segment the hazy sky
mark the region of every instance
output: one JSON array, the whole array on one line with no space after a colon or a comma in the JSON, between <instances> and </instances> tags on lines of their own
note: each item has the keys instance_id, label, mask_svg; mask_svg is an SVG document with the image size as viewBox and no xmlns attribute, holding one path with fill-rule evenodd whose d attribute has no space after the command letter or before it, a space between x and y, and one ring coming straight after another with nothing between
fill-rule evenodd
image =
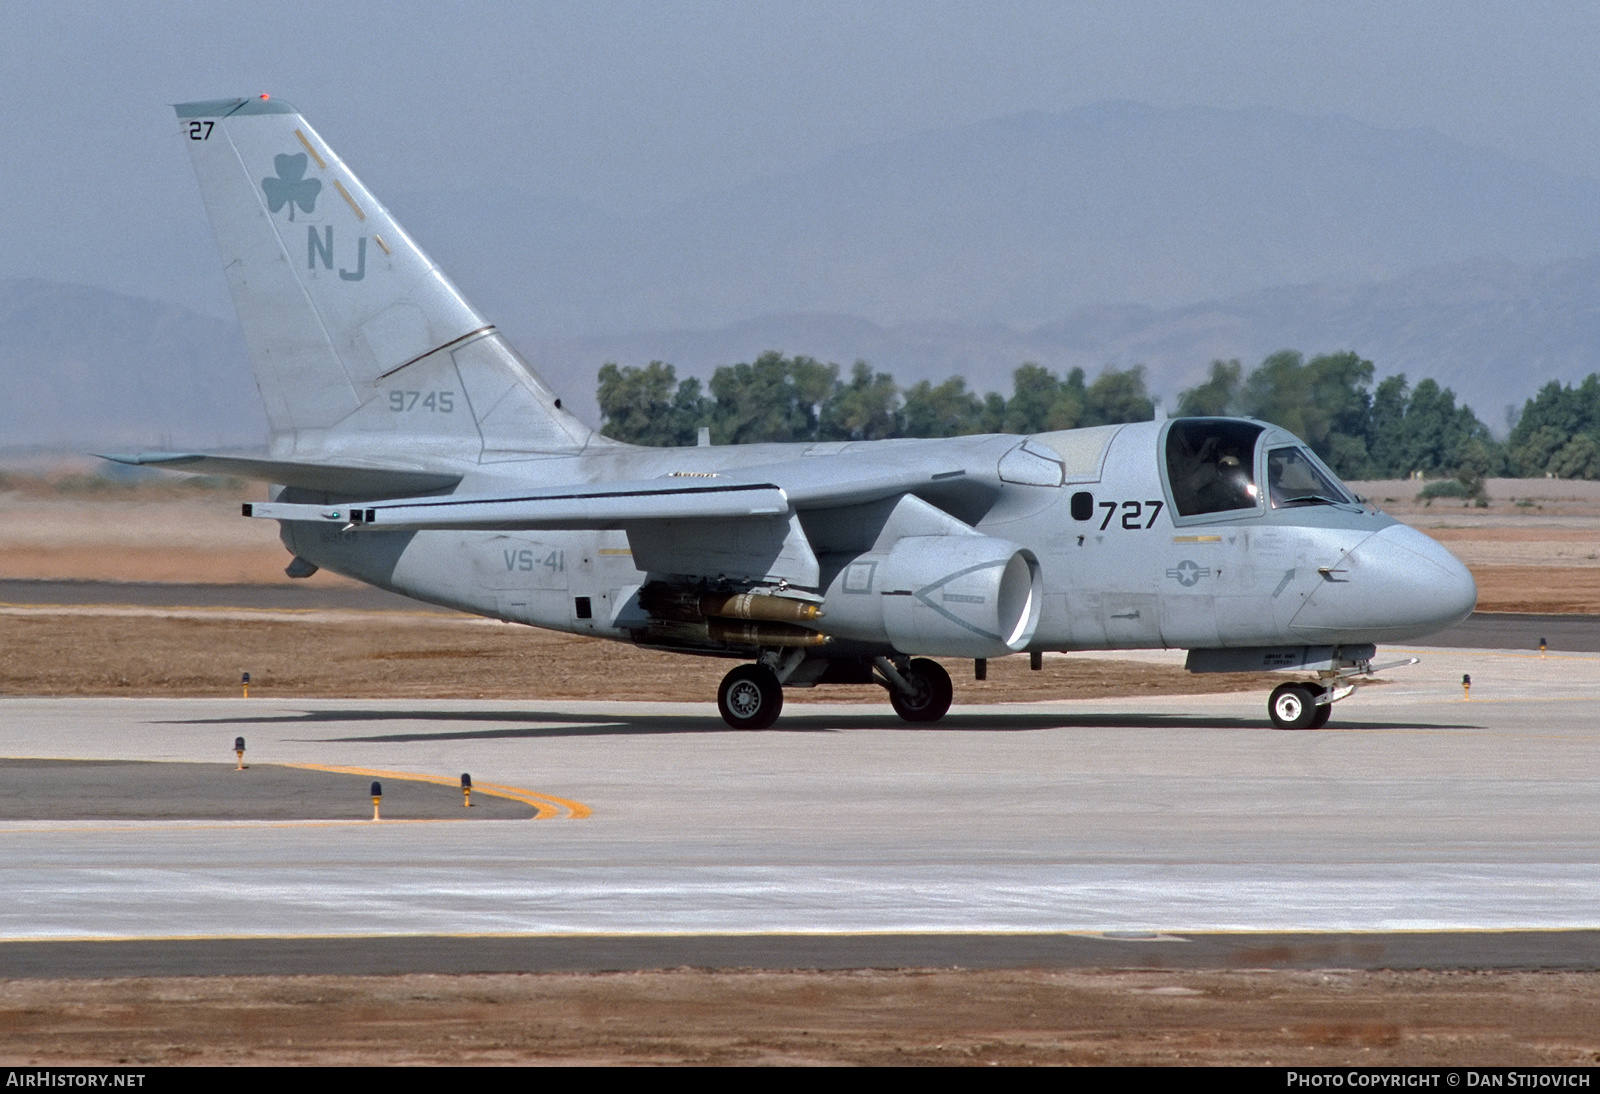
<instances>
[{"instance_id":1,"label":"hazy sky","mask_svg":"<svg viewBox=\"0 0 1600 1094\"><path fill-rule=\"evenodd\" d=\"M37 276L88 283L229 313L219 271L192 268L214 253L168 103L266 91L293 102L379 194L493 184L568 195L623 212L798 166L851 145L1028 110L1062 111L1104 99L1132 99L1163 106L1270 106L1310 114L1343 114L1381 127L1424 127L1576 174L1600 176L1600 7L1566 3L1031 3L555 3L365 4L163 0L159 3L5 4L0 21L0 159L6 214L0 217L0 277Z\"/></svg>"}]
</instances>

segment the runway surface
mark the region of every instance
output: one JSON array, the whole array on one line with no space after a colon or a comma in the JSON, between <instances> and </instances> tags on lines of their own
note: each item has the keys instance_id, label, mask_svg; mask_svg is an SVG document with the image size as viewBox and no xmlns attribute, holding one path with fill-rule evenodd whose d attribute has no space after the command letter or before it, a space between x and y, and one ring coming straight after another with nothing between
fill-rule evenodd
<instances>
[{"instance_id":1,"label":"runway surface","mask_svg":"<svg viewBox=\"0 0 1600 1094\"><path fill-rule=\"evenodd\" d=\"M531 819L538 813L537 799L480 785L474 800L463 796L457 781L439 775L436 781L392 777L388 772L258 764L168 763L143 761L0 759L0 820L46 821L189 820L218 821L370 820L374 811L370 788L376 781L381 793L381 816L392 820Z\"/></svg>"},{"instance_id":2,"label":"runway surface","mask_svg":"<svg viewBox=\"0 0 1600 1094\"><path fill-rule=\"evenodd\" d=\"M142 953L168 971L203 968L221 952L262 971L288 963L407 964L479 961L653 964L826 964L880 954L866 963L1000 964L1020 960L1099 963L1464 964L1600 968L1599 657L1460 649L1417 650L1424 661L1341 703L1328 730L1287 734L1268 728L1261 694L958 707L940 726L919 730L860 705L793 705L772 731L727 730L710 704L104 699L0 699L0 754L19 757L226 763L240 734L258 765L306 763L511 785L559 805L530 820L339 821L0 821L0 969L109 967Z\"/></svg>"}]
</instances>

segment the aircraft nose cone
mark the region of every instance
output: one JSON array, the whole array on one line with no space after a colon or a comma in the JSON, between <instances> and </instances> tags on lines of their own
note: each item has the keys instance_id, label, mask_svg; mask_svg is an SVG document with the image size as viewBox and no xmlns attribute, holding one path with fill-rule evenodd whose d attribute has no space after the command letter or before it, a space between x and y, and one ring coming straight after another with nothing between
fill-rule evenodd
<instances>
[{"instance_id":1,"label":"aircraft nose cone","mask_svg":"<svg viewBox=\"0 0 1600 1094\"><path fill-rule=\"evenodd\" d=\"M1310 641L1395 641L1422 637L1464 620L1476 605L1477 591L1471 572L1442 546L1424 534L1402 525L1392 525L1360 542L1325 576L1291 622L1293 631Z\"/></svg>"}]
</instances>

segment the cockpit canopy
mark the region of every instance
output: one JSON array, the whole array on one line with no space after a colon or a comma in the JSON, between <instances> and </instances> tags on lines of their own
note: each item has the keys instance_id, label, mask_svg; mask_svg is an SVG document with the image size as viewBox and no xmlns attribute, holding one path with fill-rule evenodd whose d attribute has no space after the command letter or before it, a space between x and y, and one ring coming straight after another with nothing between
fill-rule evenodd
<instances>
[{"instance_id":1,"label":"cockpit canopy","mask_svg":"<svg viewBox=\"0 0 1600 1094\"><path fill-rule=\"evenodd\" d=\"M1299 445L1269 446L1267 453L1267 469L1270 500L1274 508L1333 503L1352 503L1354 499L1331 472L1326 470L1307 449Z\"/></svg>"},{"instance_id":2,"label":"cockpit canopy","mask_svg":"<svg viewBox=\"0 0 1600 1094\"><path fill-rule=\"evenodd\" d=\"M1264 469L1271 506L1276 509L1319 504L1354 504L1353 497L1309 449L1284 432L1256 422L1235 419L1195 418L1174 420L1167 431L1166 456L1168 479L1178 516L1187 517L1262 509L1262 498L1258 480L1258 448L1265 448Z\"/></svg>"},{"instance_id":3,"label":"cockpit canopy","mask_svg":"<svg viewBox=\"0 0 1600 1094\"><path fill-rule=\"evenodd\" d=\"M1259 492L1255 483L1255 447L1264 427L1250 422L1221 419L1181 419L1173 422L1167 436L1167 468L1174 504L1180 516L1192 516L1259 507Z\"/></svg>"}]
</instances>

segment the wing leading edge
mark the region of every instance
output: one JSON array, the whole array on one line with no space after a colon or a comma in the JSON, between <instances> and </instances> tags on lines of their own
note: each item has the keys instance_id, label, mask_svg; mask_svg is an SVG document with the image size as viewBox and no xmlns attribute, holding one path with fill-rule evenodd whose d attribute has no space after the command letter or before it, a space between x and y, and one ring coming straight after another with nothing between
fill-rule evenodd
<instances>
[{"instance_id":1,"label":"wing leading edge","mask_svg":"<svg viewBox=\"0 0 1600 1094\"><path fill-rule=\"evenodd\" d=\"M278 503L246 503L243 513L257 518L339 524L381 530L531 530L619 529L641 522L665 520L708 520L784 516L789 510L789 498L773 484L737 482L688 482L670 478L522 491L515 494L397 499L346 506Z\"/></svg>"}]
</instances>

